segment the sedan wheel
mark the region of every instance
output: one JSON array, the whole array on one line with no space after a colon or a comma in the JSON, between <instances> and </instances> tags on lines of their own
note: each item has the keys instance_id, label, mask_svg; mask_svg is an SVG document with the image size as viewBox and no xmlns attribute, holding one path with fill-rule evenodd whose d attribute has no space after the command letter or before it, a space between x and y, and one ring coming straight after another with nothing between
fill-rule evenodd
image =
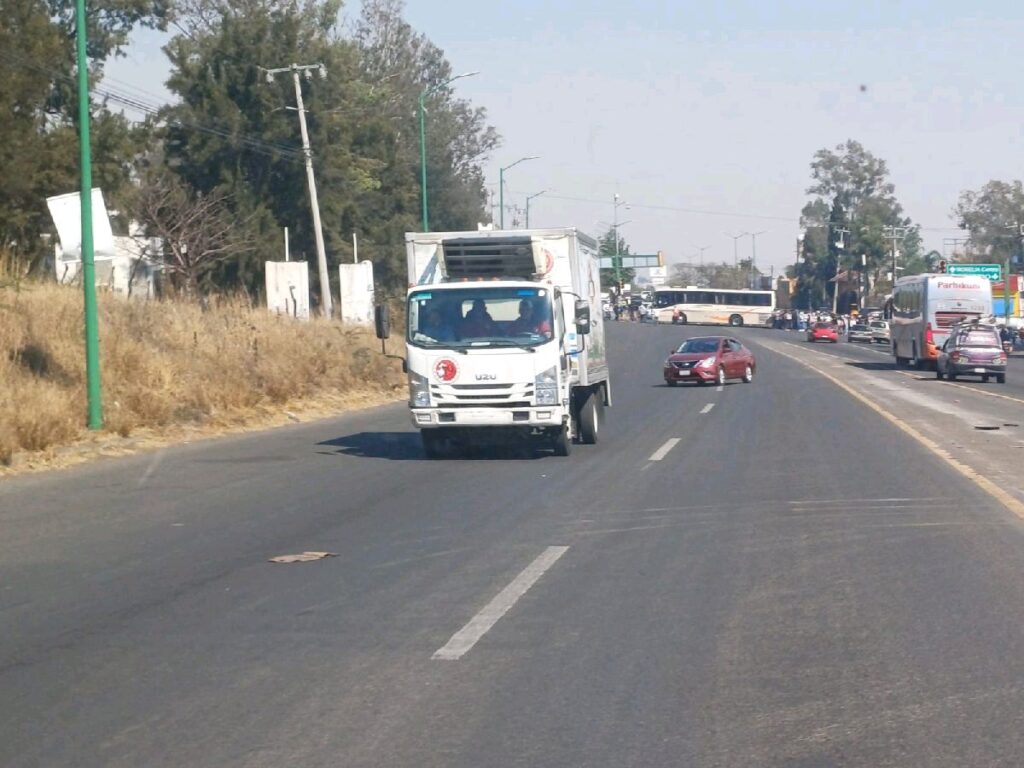
<instances>
[{"instance_id":1,"label":"sedan wheel","mask_svg":"<svg viewBox=\"0 0 1024 768\"><path fill-rule=\"evenodd\" d=\"M744 383L751 383L753 378L754 372L752 366L748 364L746 365L742 379Z\"/></svg>"},{"instance_id":2,"label":"sedan wheel","mask_svg":"<svg viewBox=\"0 0 1024 768\"><path fill-rule=\"evenodd\" d=\"M720 387L726 383L726 375L724 367L720 366L718 370L716 382Z\"/></svg>"}]
</instances>

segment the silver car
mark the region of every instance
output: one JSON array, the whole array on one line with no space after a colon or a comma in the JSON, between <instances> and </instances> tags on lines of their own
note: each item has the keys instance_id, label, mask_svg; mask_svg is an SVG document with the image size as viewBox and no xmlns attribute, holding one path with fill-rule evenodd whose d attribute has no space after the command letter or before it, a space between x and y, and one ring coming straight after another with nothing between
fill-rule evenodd
<instances>
[{"instance_id":1,"label":"silver car","mask_svg":"<svg viewBox=\"0 0 1024 768\"><path fill-rule=\"evenodd\" d=\"M874 320L869 323L869 327L871 332L871 341L875 343L891 344L889 322L882 320Z\"/></svg>"},{"instance_id":2,"label":"silver car","mask_svg":"<svg viewBox=\"0 0 1024 768\"><path fill-rule=\"evenodd\" d=\"M847 336L848 342L873 342L873 337L872 331L868 325L858 323L850 326Z\"/></svg>"}]
</instances>

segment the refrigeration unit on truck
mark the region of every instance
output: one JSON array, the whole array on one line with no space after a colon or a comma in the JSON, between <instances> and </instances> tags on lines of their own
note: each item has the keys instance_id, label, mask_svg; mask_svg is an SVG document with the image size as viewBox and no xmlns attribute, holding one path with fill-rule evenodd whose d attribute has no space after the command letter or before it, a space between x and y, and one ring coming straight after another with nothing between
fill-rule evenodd
<instances>
[{"instance_id":1,"label":"refrigeration unit on truck","mask_svg":"<svg viewBox=\"0 0 1024 768\"><path fill-rule=\"evenodd\" d=\"M406 359L411 420L420 429L425 454L433 459L461 446L496 444L525 439L551 447L556 455L569 455L573 441L590 445L597 441L604 407L610 404L610 389L601 303L598 247L595 240L572 228L406 234L409 288L406 299ZM386 312L378 312L378 337L388 336Z\"/></svg>"}]
</instances>

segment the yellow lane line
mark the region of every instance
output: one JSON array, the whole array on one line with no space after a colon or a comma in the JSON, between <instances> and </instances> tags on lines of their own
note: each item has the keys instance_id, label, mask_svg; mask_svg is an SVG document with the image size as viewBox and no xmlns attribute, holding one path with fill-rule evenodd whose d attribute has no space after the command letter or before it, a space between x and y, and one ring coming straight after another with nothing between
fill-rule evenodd
<instances>
[{"instance_id":1,"label":"yellow lane line","mask_svg":"<svg viewBox=\"0 0 1024 768\"><path fill-rule=\"evenodd\" d=\"M1024 520L1024 503L972 468L954 457L950 453L906 422L881 407L867 397L835 377L812 364L788 353L776 350L780 354L814 371L881 416L937 456L987 493L1020 518Z\"/></svg>"},{"instance_id":2,"label":"yellow lane line","mask_svg":"<svg viewBox=\"0 0 1024 768\"><path fill-rule=\"evenodd\" d=\"M956 387L987 396L1024 404L1024 399L979 389L955 382L945 381L943 384ZM896 370L896 372L920 381L929 380L935 377L928 377L922 376L909 372Z\"/></svg>"}]
</instances>

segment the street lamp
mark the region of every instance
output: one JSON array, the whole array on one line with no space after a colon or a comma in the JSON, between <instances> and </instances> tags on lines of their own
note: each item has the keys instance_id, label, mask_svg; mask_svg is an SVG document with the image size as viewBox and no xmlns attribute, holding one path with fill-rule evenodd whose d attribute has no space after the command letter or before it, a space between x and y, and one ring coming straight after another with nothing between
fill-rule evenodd
<instances>
[{"instance_id":1,"label":"street lamp","mask_svg":"<svg viewBox=\"0 0 1024 768\"><path fill-rule=\"evenodd\" d=\"M767 231L760 231L755 233L750 233L752 240L752 257L750 271L750 283L751 289L754 289L754 273L756 261L756 236L767 233Z\"/></svg>"},{"instance_id":2,"label":"street lamp","mask_svg":"<svg viewBox=\"0 0 1024 768\"><path fill-rule=\"evenodd\" d=\"M422 213L423 232L429 232L427 174L425 137L425 101L427 97L442 88L459 79L481 74L477 71L459 74L443 82L427 88L420 94L418 102L419 107L420 139L421 169Z\"/></svg>"},{"instance_id":3,"label":"street lamp","mask_svg":"<svg viewBox=\"0 0 1024 768\"><path fill-rule=\"evenodd\" d=\"M613 216L614 244L614 254L613 258L614 276L615 284L621 293L621 260L619 250L619 239L618 228L631 222L618 222L618 211L619 207L625 205L627 210L630 210L629 205L625 201L621 199L619 194L615 193L613 197L613 204L614 212Z\"/></svg>"},{"instance_id":4,"label":"street lamp","mask_svg":"<svg viewBox=\"0 0 1024 768\"><path fill-rule=\"evenodd\" d=\"M724 233L726 237L732 238L734 243L734 268L738 266L738 246L737 244L739 239L750 234L751 233L745 232L738 234L734 235L729 233Z\"/></svg>"},{"instance_id":5,"label":"street lamp","mask_svg":"<svg viewBox=\"0 0 1024 768\"><path fill-rule=\"evenodd\" d=\"M503 200L504 184L503 180L505 171L510 169L520 163L530 160L539 159L539 156L525 156L506 166L499 169L499 211L500 221L499 228L504 230L504 209Z\"/></svg>"},{"instance_id":6,"label":"street lamp","mask_svg":"<svg viewBox=\"0 0 1024 768\"><path fill-rule=\"evenodd\" d=\"M530 195L526 195L525 214L525 224L527 229L529 229L529 222L530 200L544 194L549 190L545 189L537 193Z\"/></svg>"},{"instance_id":7,"label":"street lamp","mask_svg":"<svg viewBox=\"0 0 1024 768\"><path fill-rule=\"evenodd\" d=\"M703 246L697 248L699 255L699 261L701 266L703 266L703 255L704 251L709 250L711 246Z\"/></svg>"}]
</instances>

